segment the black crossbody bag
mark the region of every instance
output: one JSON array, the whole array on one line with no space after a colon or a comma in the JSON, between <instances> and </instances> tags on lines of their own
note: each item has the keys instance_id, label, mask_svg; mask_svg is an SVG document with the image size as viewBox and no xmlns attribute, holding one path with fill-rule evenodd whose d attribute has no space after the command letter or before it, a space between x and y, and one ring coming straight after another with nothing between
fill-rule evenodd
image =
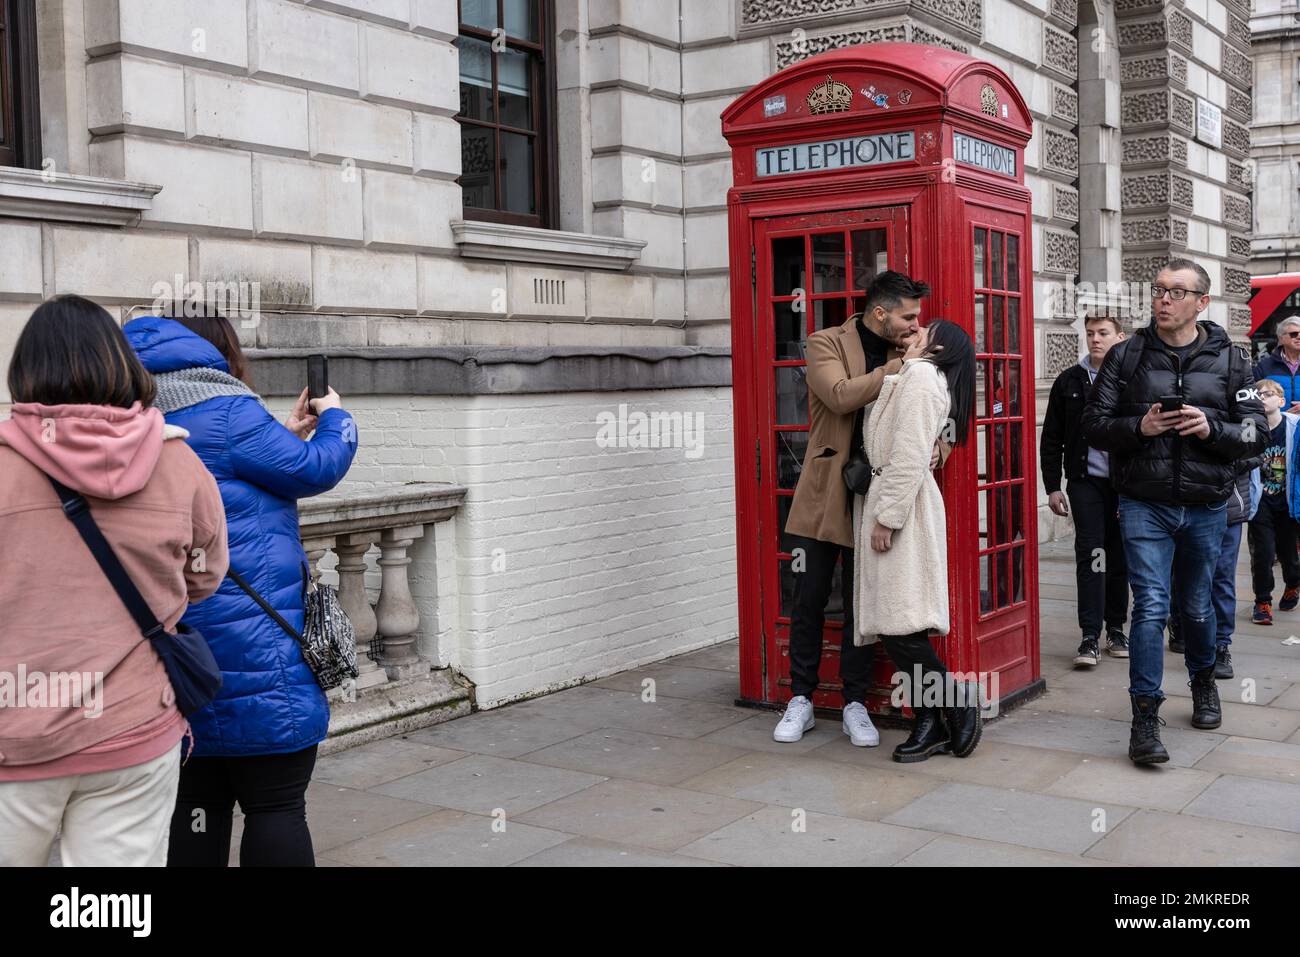
<instances>
[{"instance_id":1,"label":"black crossbody bag","mask_svg":"<svg viewBox=\"0 0 1300 957\"><path fill-rule=\"evenodd\" d=\"M865 407L856 414L850 454L842 469L843 480L850 491L855 494L865 496L869 490L873 473L871 465L864 448L862 434L865 412Z\"/></svg>"},{"instance_id":2,"label":"black crossbody bag","mask_svg":"<svg viewBox=\"0 0 1300 957\"><path fill-rule=\"evenodd\" d=\"M158 620L131 579L95 521L85 497L47 475L60 498L64 513L74 525L122 602L134 619L144 638L148 639L162 661L175 694L177 708L187 717L207 706L217 695L222 685L222 674L207 642L199 632L183 624L178 624L176 633L169 633Z\"/></svg>"}]
</instances>

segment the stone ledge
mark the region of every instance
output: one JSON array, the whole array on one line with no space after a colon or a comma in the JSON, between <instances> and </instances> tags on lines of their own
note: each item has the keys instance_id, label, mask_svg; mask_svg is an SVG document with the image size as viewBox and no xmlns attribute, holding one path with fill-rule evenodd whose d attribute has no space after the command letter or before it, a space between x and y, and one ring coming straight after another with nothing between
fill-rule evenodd
<instances>
[{"instance_id":1,"label":"stone ledge","mask_svg":"<svg viewBox=\"0 0 1300 957\"><path fill-rule=\"evenodd\" d=\"M625 270L639 259L647 241L643 240L471 220L454 220L450 223L454 242L460 246L461 256L512 262L530 262L600 269Z\"/></svg>"},{"instance_id":2,"label":"stone ledge","mask_svg":"<svg viewBox=\"0 0 1300 957\"><path fill-rule=\"evenodd\" d=\"M320 745L318 753L322 756L374 741L427 727L468 714L472 711L471 690L467 682L450 669L437 669L425 674L389 682L359 694L354 701L345 701L339 688L329 692L331 713L328 735Z\"/></svg>"},{"instance_id":3,"label":"stone ledge","mask_svg":"<svg viewBox=\"0 0 1300 957\"><path fill-rule=\"evenodd\" d=\"M153 197L162 190L162 186L56 172L48 182L43 171L0 167L0 216L117 226L133 226L139 224L143 212L151 208Z\"/></svg>"},{"instance_id":4,"label":"stone ledge","mask_svg":"<svg viewBox=\"0 0 1300 957\"><path fill-rule=\"evenodd\" d=\"M299 528L303 541L328 539L341 535L415 525L425 525L450 518L464 503L467 492L465 487L447 483L414 482L382 489L376 492L327 493L302 500L299 505Z\"/></svg>"},{"instance_id":5,"label":"stone ledge","mask_svg":"<svg viewBox=\"0 0 1300 957\"><path fill-rule=\"evenodd\" d=\"M505 347L447 346L432 348L377 347L329 350L331 383L345 398L361 395L460 395L558 393L581 391L624 391L731 386L731 356L729 348L705 346L630 347ZM315 350L248 350L247 355L257 390L263 395L297 397L306 382L306 356Z\"/></svg>"}]
</instances>

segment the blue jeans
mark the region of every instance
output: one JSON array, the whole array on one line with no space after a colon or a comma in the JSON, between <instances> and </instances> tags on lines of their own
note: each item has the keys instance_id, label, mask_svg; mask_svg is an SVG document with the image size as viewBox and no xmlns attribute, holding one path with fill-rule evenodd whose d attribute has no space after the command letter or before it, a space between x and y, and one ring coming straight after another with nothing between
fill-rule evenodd
<instances>
[{"instance_id":1,"label":"blue jeans","mask_svg":"<svg viewBox=\"0 0 1300 957\"><path fill-rule=\"evenodd\" d=\"M1236 601L1236 569L1240 551L1242 534L1245 523L1228 524L1223 536L1212 583L1212 602L1216 616L1216 646L1225 647L1230 645L1235 627ZM1171 590L1171 610L1181 608L1179 580L1175 575ZM1174 619L1171 634L1181 634L1182 622Z\"/></svg>"},{"instance_id":2,"label":"blue jeans","mask_svg":"<svg viewBox=\"0 0 1300 957\"><path fill-rule=\"evenodd\" d=\"M1170 586L1175 576L1179 583L1182 632L1188 675L1214 665L1217 615L1212 602L1212 583L1227 522L1227 500L1217 505L1177 505L1149 502L1120 496L1119 512L1133 602L1130 637L1130 695L1163 698L1163 631L1170 612Z\"/></svg>"}]
</instances>

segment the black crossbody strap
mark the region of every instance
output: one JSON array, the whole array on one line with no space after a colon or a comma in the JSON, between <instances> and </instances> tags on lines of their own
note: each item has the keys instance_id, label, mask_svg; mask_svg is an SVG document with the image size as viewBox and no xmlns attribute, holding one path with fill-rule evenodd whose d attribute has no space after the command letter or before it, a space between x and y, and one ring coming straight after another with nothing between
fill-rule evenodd
<instances>
[{"instance_id":1,"label":"black crossbody strap","mask_svg":"<svg viewBox=\"0 0 1300 957\"><path fill-rule=\"evenodd\" d=\"M233 568L228 570L228 576L244 591L287 633L298 641L300 645L305 643L304 638L240 575Z\"/></svg>"},{"instance_id":2,"label":"black crossbody strap","mask_svg":"<svg viewBox=\"0 0 1300 957\"><path fill-rule=\"evenodd\" d=\"M131 579L94 520L87 501L83 496L47 475L59 496L65 515L71 520L112 586L146 638L154 639L165 633L164 626L160 623Z\"/></svg>"}]
</instances>

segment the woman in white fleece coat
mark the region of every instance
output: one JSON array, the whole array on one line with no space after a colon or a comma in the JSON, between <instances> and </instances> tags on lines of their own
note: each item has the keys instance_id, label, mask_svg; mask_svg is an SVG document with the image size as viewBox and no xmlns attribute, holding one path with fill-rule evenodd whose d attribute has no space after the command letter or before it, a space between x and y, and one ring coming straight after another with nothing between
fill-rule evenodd
<instances>
[{"instance_id":1,"label":"woman in white fleece coat","mask_svg":"<svg viewBox=\"0 0 1300 957\"><path fill-rule=\"evenodd\" d=\"M948 718L946 729L937 702L918 696L927 688L955 690L929 639L929 634L946 635L950 626L945 505L930 466L932 450L938 438L963 445L973 412L975 361L971 339L957 324L937 319L921 331L927 342L920 358L906 360L902 372L885 378L880 394L864 424L865 449L874 471L868 495L855 501L856 641L860 646L880 639L898 670L906 676L915 720L911 736L893 752L895 761L923 761L932 754L948 751L963 757L972 753L980 735L978 698L972 698L973 707L946 694L941 702Z\"/></svg>"}]
</instances>

